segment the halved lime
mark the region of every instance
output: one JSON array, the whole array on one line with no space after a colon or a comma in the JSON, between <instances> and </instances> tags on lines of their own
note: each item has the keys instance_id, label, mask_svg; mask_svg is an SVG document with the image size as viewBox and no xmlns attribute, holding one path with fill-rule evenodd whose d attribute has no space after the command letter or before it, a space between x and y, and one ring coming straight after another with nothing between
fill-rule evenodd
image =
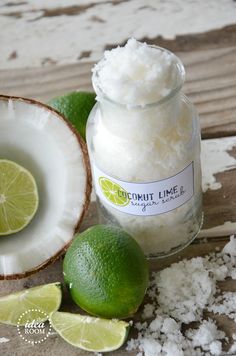
<instances>
[{"instance_id":1,"label":"halved lime","mask_svg":"<svg viewBox=\"0 0 236 356\"><path fill-rule=\"evenodd\" d=\"M0 162L0 235L12 234L21 230L26 226L27 226L34 216L38 207L38 193L36 183L34 178L29 171L14 162L2 159Z\"/></svg>"},{"instance_id":2,"label":"halved lime","mask_svg":"<svg viewBox=\"0 0 236 356\"><path fill-rule=\"evenodd\" d=\"M53 327L63 339L72 345L87 351L100 352L106 352L115 350L121 347L125 341L127 337L129 329L129 324L123 321L102 319L88 316L63 312L56 312L51 314L50 321Z\"/></svg>"},{"instance_id":3,"label":"halved lime","mask_svg":"<svg viewBox=\"0 0 236 356\"><path fill-rule=\"evenodd\" d=\"M25 325L26 322L32 322L33 320L40 321L44 321L48 319L49 314L55 311L60 307L62 295L60 282L56 283L48 284L35 287L11 294L0 298L0 322L5 324L14 325Z\"/></svg>"},{"instance_id":4,"label":"halved lime","mask_svg":"<svg viewBox=\"0 0 236 356\"><path fill-rule=\"evenodd\" d=\"M100 177L99 179L99 183L103 193L106 198L111 202L116 205L121 206L125 206L129 204L130 200L128 197L128 194L125 189L124 189L118 184L104 177Z\"/></svg>"}]
</instances>

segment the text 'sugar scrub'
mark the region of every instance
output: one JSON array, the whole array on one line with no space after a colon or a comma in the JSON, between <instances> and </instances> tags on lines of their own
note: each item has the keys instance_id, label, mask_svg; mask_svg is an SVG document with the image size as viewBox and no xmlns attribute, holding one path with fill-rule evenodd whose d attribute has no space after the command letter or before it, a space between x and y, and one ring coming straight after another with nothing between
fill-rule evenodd
<instances>
[{"instance_id":1,"label":"text 'sugar scrub'","mask_svg":"<svg viewBox=\"0 0 236 356\"><path fill-rule=\"evenodd\" d=\"M192 105L180 91L184 80L184 67L176 56L161 48L149 46L132 39L124 46L105 52L104 57L93 69L93 83L97 96L97 104L90 115L87 130L87 139L94 180L99 207L101 221L120 225L136 239L148 256L162 256L170 254L187 245L198 233L202 220L202 207L199 122L198 117Z\"/></svg>"}]
</instances>

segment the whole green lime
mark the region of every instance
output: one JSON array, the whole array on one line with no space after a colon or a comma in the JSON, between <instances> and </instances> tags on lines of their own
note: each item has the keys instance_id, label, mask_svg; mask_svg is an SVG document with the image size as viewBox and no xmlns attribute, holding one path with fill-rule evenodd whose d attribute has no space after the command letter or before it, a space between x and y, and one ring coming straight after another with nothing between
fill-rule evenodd
<instances>
[{"instance_id":1,"label":"whole green lime","mask_svg":"<svg viewBox=\"0 0 236 356\"><path fill-rule=\"evenodd\" d=\"M66 94L62 96L56 97L52 99L48 102L48 105L60 112L60 113L66 117L78 131L85 141L86 125L89 114L96 102L95 98L97 94L89 92L77 92L71 92Z\"/></svg>"},{"instance_id":2,"label":"whole green lime","mask_svg":"<svg viewBox=\"0 0 236 356\"><path fill-rule=\"evenodd\" d=\"M101 225L97 225L74 237L74 239L65 256L63 267L65 281L69 288L72 297L75 303L90 314L106 318L123 318L131 316L136 312L143 300L148 284L148 268L146 259L140 247L132 237L118 227Z\"/></svg>"}]
</instances>

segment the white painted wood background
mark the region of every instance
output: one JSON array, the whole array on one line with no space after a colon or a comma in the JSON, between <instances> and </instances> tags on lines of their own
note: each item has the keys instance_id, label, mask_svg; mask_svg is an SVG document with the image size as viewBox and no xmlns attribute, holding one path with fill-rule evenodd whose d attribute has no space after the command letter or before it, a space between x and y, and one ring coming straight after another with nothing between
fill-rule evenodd
<instances>
[{"instance_id":1,"label":"white painted wood background","mask_svg":"<svg viewBox=\"0 0 236 356\"><path fill-rule=\"evenodd\" d=\"M219 29L227 25L234 24L236 19L236 2L232 0L102 0L95 1L89 0L0 0L0 43L1 47L0 64L0 69L35 67L54 64L65 64L74 63L79 61L96 60L101 57L105 47L109 45L116 45L122 43L132 36L140 40L146 38L151 41L158 36L168 39L172 39L179 35L202 33L214 29Z\"/></svg>"},{"instance_id":2,"label":"white painted wood background","mask_svg":"<svg viewBox=\"0 0 236 356\"><path fill-rule=\"evenodd\" d=\"M151 267L154 271L165 267L181 258L199 256L222 248L228 240L228 235L236 233L236 195L235 191L236 173L236 11L236 1L231 0L53 0L0 0L0 93L32 97L45 102L51 97L76 89L91 90L90 74L92 63L100 58L105 48L124 43L129 37L133 36L140 40L146 39L149 43L163 39L167 41L167 45L171 43L171 49L177 51L187 70L187 79L184 89L194 103L200 115L203 138L210 138L203 141L202 151L205 221L204 228L194 243L178 254L162 261L152 262ZM55 334L38 348L20 342L15 329L8 326L0 325L0 355L12 356L43 355L52 356L56 355L87 356L86 352L76 349L66 343ZM61 260L35 275L23 280L1 282L0 296L17 290L57 280L62 281L62 261ZM84 220L82 230L98 222L94 201ZM229 335L236 333L235 325L222 318L221 322ZM228 281L227 288L235 289L235 281ZM118 356L127 355L124 349L113 353ZM69 310L73 312L70 300L63 303L69 305Z\"/></svg>"}]
</instances>

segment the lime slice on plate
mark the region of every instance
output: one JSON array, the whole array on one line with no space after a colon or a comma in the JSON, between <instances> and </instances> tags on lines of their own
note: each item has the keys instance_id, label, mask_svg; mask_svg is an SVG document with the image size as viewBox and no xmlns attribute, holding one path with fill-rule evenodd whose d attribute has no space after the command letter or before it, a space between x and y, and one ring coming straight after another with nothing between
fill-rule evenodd
<instances>
[{"instance_id":1,"label":"lime slice on plate","mask_svg":"<svg viewBox=\"0 0 236 356\"><path fill-rule=\"evenodd\" d=\"M104 177L100 177L99 180L99 184L105 197L111 202L116 205L121 206L125 206L129 204L130 200L128 197L127 192L118 184Z\"/></svg>"},{"instance_id":2,"label":"lime slice on plate","mask_svg":"<svg viewBox=\"0 0 236 356\"><path fill-rule=\"evenodd\" d=\"M27 322L32 322L33 320L40 321L44 321L48 319L49 314L55 311L60 307L62 295L61 291L61 287L60 283L53 283L35 287L11 294L0 298L0 322L5 324L14 325L23 325Z\"/></svg>"},{"instance_id":3,"label":"lime slice on plate","mask_svg":"<svg viewBox=\"0 0 236 356\"><path fill-rule=\"evenodd\" d=\"M50 319L51 324L53 327L63 339L72 345L88 351L99 352L106 352L115 350L121 347L125 341L127 337L129 329L129 324L123 321L102 319L83 315L61 312L56 312L51 314Z\"/></svg>"},{"instance_id":4,"label":"lime slice on plate","mask_svg":"<svg viewBox=\"0 0 236 356\"><path fill-rule=\"evenodd\" d=\"M31 173L24 168L14 162L6 160L0 160L0 235L12 234L21 230L26 226L27 226L34 216L38 207L38 193L36 183Z\"/></svg>"}]
</instances>

